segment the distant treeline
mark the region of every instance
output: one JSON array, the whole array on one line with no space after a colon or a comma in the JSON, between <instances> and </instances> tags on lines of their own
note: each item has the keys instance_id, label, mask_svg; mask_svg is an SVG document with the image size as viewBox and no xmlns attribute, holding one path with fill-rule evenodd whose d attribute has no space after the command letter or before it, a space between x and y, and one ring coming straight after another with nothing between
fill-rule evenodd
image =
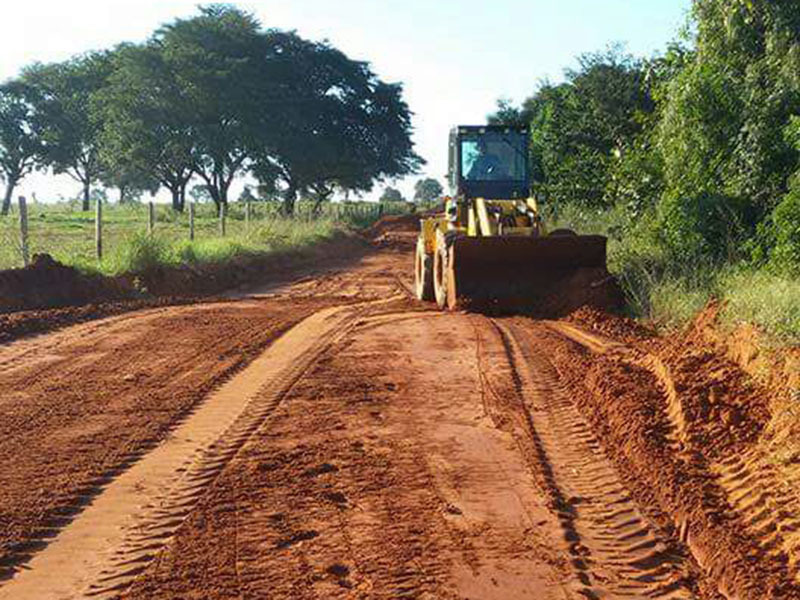
<instances>
[{"instance_id":1,"label":"distant treeline","mask_svg":"<svg viewBox=\"0 0 800 600\"><path fill-rule=\"evenodd\" d=\"M618 237L639 239L638 258L647 260L655 274L671 270L684 273L698 263L709 265L748 263L792 275L800 272L800 2L796 0L694 0L686 31L659 56L649 59L634 59L619 48L580 57L577 68L567 72L563 84L544 83L520 107L501 101L491 121L529 124L532 130L531 157L537 191L557 204L614 211Z\"/></svg>"},{"instance_id":2,"label":"distant treeline","mask_svg":"<svg viewBox=\"0 0 800 600\"><path fill-rule=\"evenodd\" d=\"M0 85L0 174L7 185L1 212L7 213L15 186L34 168L69 174L83 185L83 210L89 209L91 187L98 183L119 189L120 199L161 188L169 189L174 209L183 210L188 182L198 176L216 205L226 204L232 180L248 171L258 181L260 196L281 200L285 214L291 214L298 195L324 202L336 191L369 191L376 180L414 173L423 161L412 149L410 112L402 97L401 85L382 82L365 62L352 60L328 43L308 41L291 31L263 28L253 16L227 4L202 7L198 15L161 26L144 44L123 44L111 50L89 53L61 63L29 65L19 76Z\"/></svg>"}]
</instances>

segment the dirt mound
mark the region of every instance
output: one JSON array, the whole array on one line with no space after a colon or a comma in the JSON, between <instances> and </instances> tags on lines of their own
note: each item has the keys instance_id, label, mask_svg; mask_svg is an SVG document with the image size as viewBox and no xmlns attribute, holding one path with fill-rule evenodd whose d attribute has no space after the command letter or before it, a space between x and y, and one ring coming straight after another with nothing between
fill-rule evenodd
<instances>
[{"instance_id":1,"label":"dirt mound","mask_svg":"<svg viewBox=\"0 0 800 600\"><path fill-rule=\"evenodd\" d=\"M421 214L405 214L403 215L388 215L381 218L364 232L368 238L374 240L387 233L411 232L415 233L419 231Z\"/></svg>"},{"instance_id":2,"label":"dirt mound","mask_svg":"<svg viewBox=\"0 0 800 600\"><path fill-rule=\"evenodd\" d=\"M131 298L136 295L134 291L119 281L96 275L89 275L55 261L52 257L46 254L35 254L30 266L24 268L0 271L0 313L33 308L49 308L78 305L122 298Z\"/></svg>"},{"instance_id":3,"label":"dirt mound","mask_svg":"<svg viewBox=\"0 0 800 600\"><path fill-rule=\"evenodd\" d=\"M57 262L46 254L35 255L32 264L26 268L0 271L0 315L7 314L0 321L0 339L12 339L26 333L39 332L69 324L151 306L182 304L251 284L289 282L304 269L326 265L342 265L363 256L371 249L363 240L353 236L341 235L306 249L243 257L227 263L154 268L142 273L111 277L86 274Z\"/></svg>"},{"instance_id":4,"label":"dirt mound","mask_svg":"<svg viewBox=\"0 0 800 600\"><path fill-rule=\"evenodd\" d=\"M608 337L627 342L655 337L655 331L630 318L607 312L595 306L583 306L566 317L566 321L571 322Z\"/></svg>"},{"instance_id":5,"label":"dirt mound","mask_svg":"<svg viewBox=\"0 0 800 600\"><path fill-rule=\"evenodd\" d=\"M662 338L641 336L641 330L623 319L583 308L569 317L572 322L629 344L627 351L592 354L563 341L553 347L554 360L562 377L570 382L576 403L601 435L605 451L613 459L642 504L659 508L655 515L664 528L673 529L700 566L707 572L715 590L728 598L799 598L800 589L795 578L800 551L792 535L799 502L790 487L797 470L781 465L780 456L763 450L777 403L774 391L760 384L707 339L709 328L713 328L713 314L705 314L686 330Z\"/></svg>"}]
</instances>

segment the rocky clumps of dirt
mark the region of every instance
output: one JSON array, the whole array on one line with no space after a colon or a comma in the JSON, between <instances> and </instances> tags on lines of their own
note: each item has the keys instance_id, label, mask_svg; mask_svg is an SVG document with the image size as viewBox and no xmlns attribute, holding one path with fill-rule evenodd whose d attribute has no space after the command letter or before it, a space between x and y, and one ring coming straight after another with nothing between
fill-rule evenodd
<instances>
[{"instance_id":1,"label":"rocky clumps of dirt","mask_svg":"<svg viewBox=\"0 0 800 600\"><path fill-rule=\"evenodd\" d=\"M594 306L585 305L568 315L565 320L608 337L621 341L630 342L654 337L658 334L652 329L633 319L616 314L612 314Z\"/></svg>"}]
</instances>

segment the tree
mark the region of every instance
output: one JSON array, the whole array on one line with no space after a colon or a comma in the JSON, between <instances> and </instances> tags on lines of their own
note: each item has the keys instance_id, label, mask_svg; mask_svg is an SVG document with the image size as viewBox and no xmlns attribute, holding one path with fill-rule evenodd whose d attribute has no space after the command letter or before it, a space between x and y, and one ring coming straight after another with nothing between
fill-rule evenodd
<instances>
[{"instance_id":1,"label":"tree","mask_svg":"<svg viewBox=\"0 0 800 600\"><path fill-rule=\"evenodd\" d=\"M218 206L228 203L228 191L235 177L247 168L248 163L263 144L262 138L264 115L274 115L276 106L271 106L264 90L273 87L273 83L265 77L264 64L269 51L258 21L251 15L228 5L211 5L200 9L201 15L188 19L179 19L156 32L152 42L161 52L165 66L177 90L186 90L179 105L191 118L191 148L194 172L203 179L212 198Z\"/></svg>"},{"instance_id":2,"label":"tree","mask_svg":"<svg viewBox=\"0 0 800 600\"><path fill-rule=\"evenodd\" d=\"M252 191L251 186L245 185L238 199L238 202L258 201L258 198L254 195Z\"/></svg>"},{"instance_id":3,"label":"tree","mask_svg":"<svg viewBox=\"0 0 800 600\"><path fill-rule=\"evenodd\" d=\"M524 108L516 107L510 99L505 98L497 99L496 107L496 111L487 117L488 123L494 125L523 126L527 126L530 121L530 116Z\"/></svg>"},{"instance_id":4,"label":"tree","mask_svg":"<svg viewBox=\"0 0 800 600\"><path fill-rule=\"evenodd\" d=\"M428 204L437 200L443 194L443 188L437 180L432 178L425 178L418 181L415 185L414 202L421 204Z\"/></svg>"},{"instance_id":5,"label":"tree","mask_svg":"<svg viewBox=\"0 0 800 600\"><path fill-rule=\"evenodd\" d=\"M27 97L25 88L17 81L12 81L0 86L0 174L5 181L6 187L0 212L3 216L8 214L14 190L18 184L37 164L43 149L36 112Z\"/></svg>"},{"instance_id":6,"label":"tree","mask_svg":"<svg viewBox=\"0 0 800 600\"><path fill-rule=\"evenodd\" d=\"M43 158L56 174L66 173L82 184L83 210L90 210L90 186L98 179L102 171L99 156L99 136L102 126L99 116L94 109L97 95L105 84L111 71L111 52L98 52L84 55L65 62L46 65L37 64L24 70L21 78L31 91L31 101L41 121L41 133L44 146Z\"/></svg>"},{"instance_id":7,"label":"tree","mask_svg":"<svg viewBox=\"0 0 800 600\"><path fill-rule=\"evenodd\" d=\"M620 46L613 46L604 52L584 54L578 58L578 68L566 71L566 82L556 85L544 80L534 95L524 101L521 107L515 108L508 101L500 100L496 114L490 116L490 122L509 124L528 123L531 129L531 171L534 184L545 190L558 201L597 206L611 205L616 201L613 175L616 164L624 155L642 129L643 116L653 113L655 106L650 87L646 84L644 64L625 53Z\"/></svg>"},{"instance_id":8,"label":"tree","mask_svg":"<svg viewBox=\"0 0 800 600\"><path fill-rule=\"evenodd\" d=\"M185 203L186 187L193 173L194 161L193 116L185 90L181 88L167 64L161 49L157 44L150 43L143 46L127 46L119 49L114 58L114 71L110 77L108 85L99 95L99 105L103 115L103 129L101 135L101 159L115 186L154 191L157 182L171 192L173 210L182 211Z\"/></svg>"},{"instance_id":9,"label":"tree","mask_svg":"<svg viewBox=\"0 0 800 600\"><path fill-rule=\"evenodd\" d=\"M141 170L124 165L118 165L115 167L104 170L100 177L101 182L107 187L112 188L116 188L118 192L117 200L121 204L137 202L143 193L148 192L154 194L158 191L159 185L158 181Z\"/></svg>"},{"instance_id":10,"label":"tree","mask_svg":"<svg viewBox=\"0 0 800 600\"><path fill-rule=\"evenodd\" d=\"M800 114L800 13L795 2L695 0L693 10L697 31L697 48L683 69L670 83L659 131L660 150L664 158L667 191L671 196L709 194L749 198L762 216L766 214L789 189L789 179L797 167L799 154L784 134L792 116Z\"/></svg>"},{"instance_id":11,"label":"tree","mask_svg":"<svg viewBox=\"0 0 800 600\"><path fill-rule=\"evenodd\" d=\"M366 63L354 61L328 44L307 41L291 32L268 32L271 59L266 63L266 77L277 85L274 91L268 91L269 105L279 107L276 118L264 123L266 129L262 137L266 142L263 154L253 172L262 183L281 181L283 192L285 214L292 214L298 193L315 198L317 208L337 191L370 191L375 180L407 174L415 171L423 161L414 153L410 135L410 113L402 97L402 86L381 82Z\"/></svg>"},{"instance_id":12,"label":"tree","mask_svg":"<svg viewBox=\"0 0 800 600\"><path fill-rule=\"evenodd\" d=\"M401 192L397 189L393 187L386 187L383 192L379 200L381 202L404 202L405 200Z\"/></svg>"}]
</instances>

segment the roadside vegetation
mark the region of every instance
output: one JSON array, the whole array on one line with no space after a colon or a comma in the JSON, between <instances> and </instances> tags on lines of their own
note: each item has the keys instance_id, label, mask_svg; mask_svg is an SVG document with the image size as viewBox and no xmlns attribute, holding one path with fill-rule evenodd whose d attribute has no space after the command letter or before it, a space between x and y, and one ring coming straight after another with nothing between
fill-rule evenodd
<instances>
[{"instance_id":1,"label":"roadside vegetation","mask_svg":"<svg viewBox=\"0 0 800 600\"><path fill-rule=\"evenodd\" d=\"M284 215L278 202L252 202L249 224L246 218L246 203L232 201L227 210L225 237L221 236L216 208L212 203L195 205L195 239L190 241L188 216L165 205L155 205L155 220L152 234L147 231L148 205L137 203L107 205L103 216L106 250L101 261L95 259L94 214L84 212L73 203L37 204L29 206L29 237L31 254L46 253L61 263L77 267L83 271L114 275L144 272L155 267L223 263L246 256L298 250L372 224L381 215L408 212L408 203L329 203L318 209L313 201L299 201L292 216ZM16 218L0 219L0 270L22 266L19 232Z\"/></svg>"},{"instance_id":2,"label":"roadside vegetation","mask_svg":"<svg viewBox=\"0 0 800 600\"><path fill-rule=\"evenodd\" d=\"M558 225L609 235L609 265L624 285L632 312L668 326L684 323L712 298L723 300L723 313L728 322L750 321L783 341L800 342L800 62L800 11L796 2L760 0L695 0L685 32L658 56L645 59L631 57L619 47L581 57L560 85L544 82L520 107L501 100L491 121L530 124L532 131L531 154L537 193Z\"/></svg>"},{"instance_id":3,"label":"roadside vegetation","mask_svg":"<svg viewBox=\"0 0 800 600\"><path fill-rule=\"evenodd\" d=\"M222 262L244 254L301 247L354 225L365 225L377 219L382 204L359 210L341 210L366 203L343 201L372 190L374 184L415 173L424 161L414 152L411 136L411 114L403 98L401 85L380 80L366 61L353 60L327 42L308 41L292 31L264 28L252 15L226 3L200 7L196 15L161 25L143 44L124 43L112 49L88 52L61 62L26 66L17 77L0 83L0 182L4 183L0 207L0 269L21 266L19 226L12 214L15 188L33 171L70 175L81 192L75 202L30 203L29 234L31 254L44 251L63 263L110 274L141 270L146 266ZM161 190L171 198L170 206L159 205L154 233L146 235L147 207L139 204L141 196ZM92 236L95 203L104 202L102 261L95 258ZM187 201L198 205L196 241L188 241ZM233 182L245 178L248 184L238 201L230 196ZM224 237L217 234L219 212L228 214L228 230ZM244 204L254 207L253 223L245 230ZM408 210L400 195L393 209Z\"/></svg>"}]
</instances>

